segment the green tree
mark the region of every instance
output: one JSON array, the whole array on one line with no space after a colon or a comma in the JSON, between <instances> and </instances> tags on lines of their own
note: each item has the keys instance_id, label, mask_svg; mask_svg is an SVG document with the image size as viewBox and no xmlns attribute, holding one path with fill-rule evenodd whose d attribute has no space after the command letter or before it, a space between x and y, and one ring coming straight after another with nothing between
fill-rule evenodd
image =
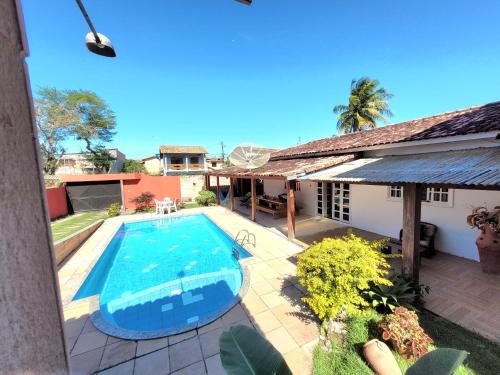
<instances>
[{"instance_id":1,"label":"green tree","mask_svg":"<svg viewBox=\"0 0 500 375\"><path fill-rule=\"evenodd\" d=\"M128 173L146 173L146 170L144 164L138 161L134 160L125 160L123 168L123 172Z\"/></svg>"},{"instance_id":2,"label":"green tree","mask_svg":"<svg viewBox=\"0 0 500 375\"><path fill-rule=\"evenodd\" d=\"M46 87L38 90L36 98L34 102L35 108L36 121L44 172L51 175L55 173L57 163L59 158L65 151L63 143L72 132L71 127L76 121L75 113L68 106L66 93L55 88L50 88Z\"/></svg>"},{"instance_id":3,"label":"green tree","mask_svg":"<svg viewBox=\"0 0 500 375\"><path fill-rule=\"evenodd\" d=\"M352 80L351 85L351 91L348 105L338 105L333 108L334 113L339 114L337 120L337 126L338 130L344 133L350 133L375 128L377 125L377 121L382 121L387 122L386 116L392 116L393 114L389 107L388 99L394 97L383 88L378 88L380 82L366 78L362 78L358 80Z\"/></svg>"},{"instance_id":4,"label":"green tree","mask_svg":"<svg viewBox=\"0 0 500 375\"><path fill-rule=\"evenodd\" d=\"M110 169L115 159L106 149L103 145L98 145L91 149L90 149L86 155L87 160L94 165L95 169L98 173L107 173Z\"/></svg>"}]
</instances>

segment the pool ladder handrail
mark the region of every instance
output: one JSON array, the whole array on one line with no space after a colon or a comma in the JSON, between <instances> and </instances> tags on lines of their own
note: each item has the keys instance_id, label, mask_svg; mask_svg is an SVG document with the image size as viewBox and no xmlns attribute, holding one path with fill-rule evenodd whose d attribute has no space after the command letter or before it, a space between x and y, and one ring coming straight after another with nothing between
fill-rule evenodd
<instances>
[{"instance_id":1,"label":"pool ladder handrail","mask_svg":"<svg viewBox=\"0 0 500 375\"><path fill-rule=\"evenodd\" d=\"M238 246L243 247L246 245L250 245L254 247L255 247L256 243L256 239L254 234L250 232L246 229L241 229L237 234L234 239L232 247L232 252L236 259L240 259L240 253L239 248L235 245L240 245Z\"/></svg>"}]
</instances>

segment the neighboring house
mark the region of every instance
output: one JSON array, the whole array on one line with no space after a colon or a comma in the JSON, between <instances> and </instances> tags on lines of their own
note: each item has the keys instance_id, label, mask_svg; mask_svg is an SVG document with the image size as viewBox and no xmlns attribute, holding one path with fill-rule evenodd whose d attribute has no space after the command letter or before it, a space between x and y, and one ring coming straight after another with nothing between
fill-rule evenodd
<instances>
[{"instance_id":1,"label":"neighboring house","mask_svg":"<svg viewBox=\"0 0 500 375\"><path fill-rule=\"evenodd\" d=\"M195 175L201 175L205 168L205 155L208 153L204 147L200 146L186 146L162 145L159 150L160 152L160 160L163 171L163 175L184 175L188 174Z\"/></svg>"},{"instance_id":2,"label":"neighboring house","mask_svg":"<svg viewBox=\"0 0 500 375\"><path fill-rule=\"evenodd\" d=\"M83 175L96 173L96 170L93 164L87 160L87 153L67 153L60 156L56 166L55 175ZM119 173L123 170L123 165L126 159L125 155L116 148L107 150L115 160L114 160L108 173Z\"/></svg>"},{"instance_id":3,"label":"neighboring house","mask_svg":"<svg viewBox=\"0 0 500 375\"><path fill-rule=\"evenodd\" d=\"M206 158L205 159L205 166L207 170L215 170L220 169L224 167L224 159L220 157L208 157Z\"/></svg>"},{"instance_id":4,"label":"neighboring house","mask_svg":"<svg viewBox=\"0 0 500 375\"><path fill-rule=\"evenodd\" d=\"M300 208L300 214L327 218L339 226L350 226L397 239L403 224L403 185L415 190L422 185L421 221L433 223L438 227L435 246L438 250L462 257L479 260L475 242L478 232L466 225L466 217L473 207L486 206L490 208L500 205L500 101L489 104L404 122L371 130L322 139L275 152L268 163L251 171L233 167L207 173L207 175L233 178L235 189L244 181L263 181L263 192L274 197L287 192L289 197L295 197L296 206ZM293 238L295 233L294 210L288 205L289 238Z\"/></svg>"},{"instance_id":5,"label":"neighboring house","mask_svg":"<svg viewBox=\"0 0 500 375\"><path fill-rule=\"evenodd\" d=\"M205 157L208 152L201 146L186 146L162 145L159 150L160 154L160 162L162 171L164 176L180 176L181 184L181 196L183 201L192 201L203 188L204 182L203 174L205 170Z\"/></svg>"},{"instance_id":6,"label":"neighboring house","mask_svg":"<svg viewBox=\"0 0 500 375\"><path fill-rule=\"evenodd\" d=\"M160 157L155 155L145 158L141 160L148 174L153 175L163 175L163 170L161 162L159 158Z\"/></svg>"}]
</instances>

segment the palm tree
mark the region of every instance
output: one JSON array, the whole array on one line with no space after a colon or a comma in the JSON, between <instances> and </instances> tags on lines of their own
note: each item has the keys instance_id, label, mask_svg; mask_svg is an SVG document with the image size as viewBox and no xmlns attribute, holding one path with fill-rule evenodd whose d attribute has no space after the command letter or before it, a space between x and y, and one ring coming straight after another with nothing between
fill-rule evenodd
<instances>
[{"instance_id":1,"label":"palm tree","mask_svg":"<svg viewBox=\"0 0 500 375\"><path fill-rule=\"evenodd\" d=\"M386 116L392 116L393 114L389 108L388 99L392 98L393 95L389 93L383 88L377 88L380 82L366 78L362 78L358 80L352 80L351 85L351 92L348 105L338 105L333 108L333 112L339 114L337 121L337 126L338 130L344 133L350 133L374 128L377 126L376 122L380 120L387 122Z\"/></svg>"}]
</instances>

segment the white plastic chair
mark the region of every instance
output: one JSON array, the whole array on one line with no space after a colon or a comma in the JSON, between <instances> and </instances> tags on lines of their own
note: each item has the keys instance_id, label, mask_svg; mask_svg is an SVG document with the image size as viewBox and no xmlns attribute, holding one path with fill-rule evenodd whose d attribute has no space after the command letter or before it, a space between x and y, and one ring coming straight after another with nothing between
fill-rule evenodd
<instances>
[{"instance_id":1,"label":"white plastic chair","mask_svg":"<svg viewBox=\"0 0 500 375\"><path fill-rule=\"evenodd\" d=\"M164 202L160 201L156 199L155 200L156 210L156 214L163 214L165 210L165 207Z\"/></svg>"},{"instance_id":2,"label":"white plastic chair","mask_svg":"<svg viewBox=\"0 0 500 375\"><path fill-rule=\"evenodd\" d=\"M169 215L174 208L176 212L178 211L177 204L177 199L172 200L170 197L165 197L163 201L164 206L163 206L167 211Z\"/></svg>"}]
</instances>

